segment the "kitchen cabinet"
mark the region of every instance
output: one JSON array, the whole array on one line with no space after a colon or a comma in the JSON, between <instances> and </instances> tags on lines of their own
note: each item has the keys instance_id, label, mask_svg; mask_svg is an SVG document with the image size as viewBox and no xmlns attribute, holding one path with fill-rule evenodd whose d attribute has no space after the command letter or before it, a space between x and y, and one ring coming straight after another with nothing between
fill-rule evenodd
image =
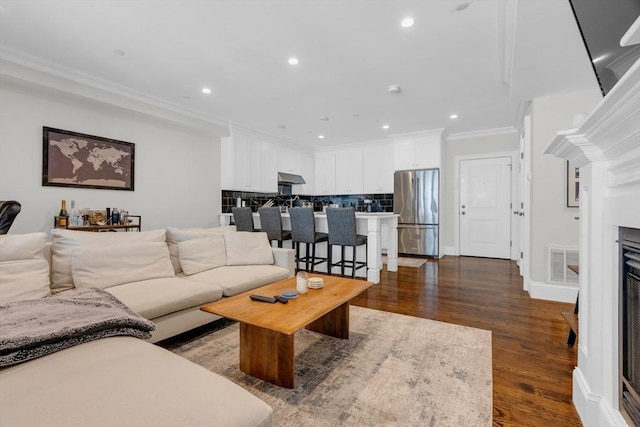
<instances>
[{"instance_id":1,"label":"kitchen cabinet","mask_svg":"<svg viewBox=\"0 0 640 427\"><path fill-rule=\"evenodd\" d=\"M260 192L277 192L277 147L272 144L250 136L240 134L236 134L232 137L221 139L221 187L225 190Z\"/></svg>"},{"instance_id":2,"label":"kitchen cabinet","mask_svg":"<svg viewBox=\"0 0 640 427\"><path fill-rule=\"evenodd\" d=\"M358 148L354 149L338 150L335 153L335 186L336 194L359 194L363 193L363 149Z\"/></svg>"},{"instance_id":3,"label":"kitchen cabinet","mask_svg":"<svg viewBox=\"0 0 640 427\"><path fill-rule=\"evenodd\" d=\"M411 136L407 136L394 138L394 170L405 170L435 168L439 168L441 164L442 131L438 131L425 134Z\"/></svg>"},{"instance_id":4,"label":"kitchen cabinet","mask_svg":"<svg viewBox=\"0 0 640 427\"><path fill-rule=\"evenodd\" d=\"M261 141L261 176L260 191L267 192L277 192L278 186L277 180L278 168L278 146L265 141Z\"/></svg>"},{"instance_id":5,"label":"kitchen cabinet","mask_svg":"<svg viewBox=\"0 0 640 427\"><path fill-rule=\"evenodd\" d=\"M320 195L329 195L336 194L336 167L335 160L336 156L334 151L324 151L320 152L316 152L314 158L314 178L315 194Z\"/></svg>"},{"instance_id":6,"label":"kitchen cabinet","mask_svg":"<svg viewBox=\"0 0 640 427\"><path fill-rule=\"evenodd\" d=\"M279 172L284 172L294 174L301 175L301 155L300 151L280 146L282 147L278 147L278 161L277 163Z\"/></svg>"},{"instance_id":7,"label":"kitchen cabinet","mask_svg":"<svg viewBox=\"0 0 640 427\"><path fill-rule=\"evenodd\" d=\"M296 185L292 185L292 193L298 195L315 195L315 188L314 183L315 179L314 172L315 168L314 161L314 157L313 153L303 152L300 155L300 174L306 182L306 184Z\"/></svg>"},{"instance_id":8,"label":"kitchen cabinet","mask_svg":"<svg viewBox=\"0 0 640 427\"><path fill-rule=\"evenodd\" d=\"M393 144L386 144L374 145L367 147L363 150L363 193L368 194L393 193L394 179L394 164L393 160L394 152Z\"/></svg>"}]
</instances>

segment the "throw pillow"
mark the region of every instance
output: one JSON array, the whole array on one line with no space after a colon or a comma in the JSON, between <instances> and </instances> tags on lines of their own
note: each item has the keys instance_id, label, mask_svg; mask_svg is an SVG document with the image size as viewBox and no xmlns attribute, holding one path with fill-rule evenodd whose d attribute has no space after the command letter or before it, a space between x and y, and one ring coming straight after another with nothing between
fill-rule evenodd
<instances>
[{"instance_id":1,"label":"throw pillow","mask_svg":"<svg viewBox=\"0 0 640 427\"><path fill-rule=\"evenodd\" d=\"M78 247L84 247L91 246L96 247L115 246L124 247L135 243L146 242L166 242L166 233L165 229L161 229L142 232L96 232L77 231L62 229L55 229L50 232L53 236L52 249L52 280L51 289L52 293L55 293L74 288L74 284L71 269L71 263L72 249Z\"/></svg>"},{"instance_id":2,"label":"throw pillow","mask_svg":"<svg viewBox=\"0 0 640 427\"><path fill-rule=\"evenodd\" d=\"M106 288L132 282L175 276L169 257L167 245L163 242L144 242L120 246L87 246L72 248L72 254L71 269L74 283L77 288L97 287Z\"/></svg>"},{"instance_id":3,"label":"throw pillow","mask_svg":"<svg viewBox=\"0 0 640 427\"><path fill-rule=\"evenodd\" d=\"M274 263L273 252L266 233L262 232L230 232L224 234L227 259L227 265L269 265Z\"/></svg>"},{"instance_id":4,"label":"throw pillow","mask_svg":"<svg viewBox=\"0 0 640 427\"><path fill-rule=\"evenodd\" d=\"M208 270L226 265L226 256L225 241L223 236L211 236L205 238L189 240L178 243L178 249L180 264L185 275L193 275Z\"/></svg>"},{"instance_id":5,"label":"throw pillow","mask_svg":"<svg viewBox=\"0 0 640 427\"><path fill-rule=\"evenodd\" d=\"M167 227L166 231L167 237L167 243L169 248L170 258L176 274L182 272L182 268L179 257L178 243L189 240L198 239L215 235L222 235L231 229L235 229L235 226L223 226L225 227L205 228L188 228L182 229L171 227Z\"/></svg>"},{"instance_id":6,"label":"throw pillow","mask_svg":"<svg viewBox=\"0 0 640 427\"><path fill-rule=\"evenodd\" d=\"M0 262L21 260L43 258L43 252L47 237L46 233L29 233L27 234L10 234L0 235Z\"/></svg>"},{"instance_id":7,"label":"throw pillow","mask_svg":"<svg viewBox=\"0 0 640 427\"><path fill-rule=\"evenodd\" d=\"M43 258L39 259L31 259L0 262L0 301L5 302L16 300L42 298L46 297L50 295L49 284L49 263Z\"/></svg>"}]
</instances>

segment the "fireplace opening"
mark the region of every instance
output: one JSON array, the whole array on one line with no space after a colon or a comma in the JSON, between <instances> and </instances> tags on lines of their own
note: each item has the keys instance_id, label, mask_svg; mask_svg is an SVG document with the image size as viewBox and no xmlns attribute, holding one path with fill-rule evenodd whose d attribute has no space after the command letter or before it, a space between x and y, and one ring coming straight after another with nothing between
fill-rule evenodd
<instances>
[{"instance_id":1,"label":"fireplace opening","mask_svg":"<svg viewBox=\"0 0 640 427\"><path fill-rule=\"evenodd\" d=\"M620 408L623 415L632 426L640 426L640 229L620 228L620 258L621 262L620 283Z\"/></svg>"}]
</instances>

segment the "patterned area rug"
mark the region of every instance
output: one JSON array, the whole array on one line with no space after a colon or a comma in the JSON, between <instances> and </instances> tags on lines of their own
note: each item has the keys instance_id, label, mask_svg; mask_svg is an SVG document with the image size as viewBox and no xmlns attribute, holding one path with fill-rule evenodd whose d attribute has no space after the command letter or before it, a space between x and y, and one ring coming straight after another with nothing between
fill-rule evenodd
<instances>
[{"instance_id":1,"label":"patterned area rug","mask_svg":"<svg viewBox=\"0 0 640 427\"><path fill-rule=\"evenodd\" d=\"M426 263L428 259L421 258L399 257L398 258L398 266L413 267L420 267ZM382 255L382 261L385 265L387 262L387 257L386 255Z\"/></svg>"},{"instance_id":2,"label":"patterned area rug","mask_svg":"<svg viewBox=\"0 0 640 427\"><path fill-rule=\"evenodd\" d=\"M227 326L190 339L164 344L166 348L231 380L266 401L274 410L274 418L277 426L492 426L492 383L491 332L483 330L352 306L350 314L350 339L344 340L302 330L296 334L295 389L285 389L244 374L238 367L238 323L222 320Z\"/></svg>"}]
</instances>

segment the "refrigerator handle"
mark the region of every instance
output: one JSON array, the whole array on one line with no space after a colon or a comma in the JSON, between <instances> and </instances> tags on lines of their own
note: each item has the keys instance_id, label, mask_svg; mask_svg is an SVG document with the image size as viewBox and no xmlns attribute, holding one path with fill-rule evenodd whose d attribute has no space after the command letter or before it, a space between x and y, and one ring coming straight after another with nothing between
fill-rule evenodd
<instances>
[{"instance_id":1,"label":"refrigerator handle","mask_svg":"<svg viewBox=\"0 0 640 427\"><path fill-rule=\"evenodd\" d=\"M418 191L420 187L420 180L419 176L416 176L415 180L414 189L414 222L418 220L418 210L419 200Z\"/></svg>"}]
</instances>

